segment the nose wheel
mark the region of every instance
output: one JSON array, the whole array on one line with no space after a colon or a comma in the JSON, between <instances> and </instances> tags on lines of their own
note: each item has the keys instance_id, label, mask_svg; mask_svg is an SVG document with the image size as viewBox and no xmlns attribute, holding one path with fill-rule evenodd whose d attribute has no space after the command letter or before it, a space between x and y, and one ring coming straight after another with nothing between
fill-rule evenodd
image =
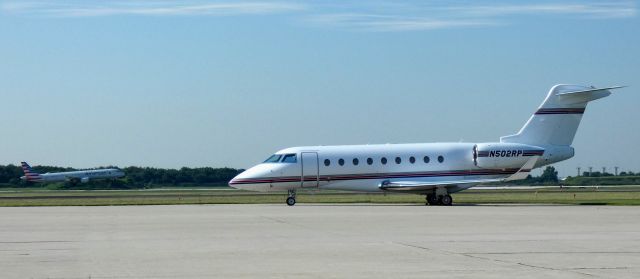
<instances>
[{"instance_id":1,"label":"nose wheel","mask_svg":"<svg viewBox=\"0 0 640 279\"><path fill-rule=\"evenodd\" d=\"M295 199L296 193L297 192L293 189L289 190L288 191L288 198L286 199L286 203L288 206L292 206L295 205L296 201Z\"/></svg>"}]
</instances>

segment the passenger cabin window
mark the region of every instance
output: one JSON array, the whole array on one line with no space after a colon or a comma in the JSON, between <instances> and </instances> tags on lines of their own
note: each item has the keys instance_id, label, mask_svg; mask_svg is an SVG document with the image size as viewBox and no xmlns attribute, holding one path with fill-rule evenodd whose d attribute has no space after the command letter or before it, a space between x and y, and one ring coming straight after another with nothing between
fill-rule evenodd
<instances>
[{"instance_id":1,"label":"passenger cabin window","mask_svg":"<svg viewBox=\"0 0 640 279\"><path fill-rule=\"evenodd\" d=\"M327 166L331 165L330 164L330 160L329 159L325 159L324 161L324 165Z\"/></svg>"},{"instance_id":2,"label":"passenger cabin window","mask_svg":"<svg viewBox=\"0 0 640 279\"><path fill-rule=\"evenodd\" d=\"M387 159L384 157L381 158L381 162L384 166L387 162Z\"/></svg>"},{"instance_id":3,"label":"passenger cabin window","mask_svg":"<svg viewBox=\"0 0 640 279\"><path fill-rule=\"evenodd\" d=\"M358 165L359 164L359 160L356 158L354 158L352 162L354 166L355 165Z\"/></svg>"},{"instance_id":4,"label":"passenger cabin window","mask_svg":"<svg viewBox=\"0 0 640 279\"><path fill-rule=\"evenodd\" d=\"M424 157L423 159L424 163L429 163L430 161L430 160L429 156L424 156Z\"/></svg>"},{"instance_id":5,"label":"passenger cabin window","mask_svg":"<svg viewBox=\"0 0 640 279\"><path fill-rule=\"evenodd\" d=\"M296 154L286 154L282 160L283 163L295 163L297 162L296 158Z\"/></svg>"},{"instance_id":6,"label":"passenger cabin window","mask_svg":"<svg viewBox=\"0 0 640 279\"><path fill-rule=\"evenodd\" d=\"M373 163L373 159L371 158L367 158L367 163L368 165L372 165Z\"/></svg>"},{"instance_id":7,"label":"passenger cabin window","mask_svg":"<svg viewBox=\"0 0 640 279\"><path fill-rule=\"evenodd\" d=\"M416 160L415 157L411 156L409 159L410 163L413 164L414 164Z\"/></svg>"},{"instance_id":8,"label":"passenger cabin window","mask_svg":"<svg viewBox=\"0 0 640 279\"><path fill-rule=\"evenodd\" d=\"M395 160L396 164L400 164L401 162L401 158L400 157L396 157Z\"/></svg>"},{"instance_id":9,"label":"passenger cabin window","mask_svg":"<svg viewBox=\"0 0 640 279\"><path fill-rule=\"evenodd\" d=\"M264 163L274 163L279 162L279 161L282 156L283 155L275 154L274 154L264 161Z\"/></svg>"},{"instance_id":10,"label":"passenger cabin window","mask_svg":"<svg viewBox=\"0 0 640 279\"><path fill-rule=\"evenodd\" d=\"M441 163L444 161L444 157L442 156L438 156L438 162Z\"/></svg>"},{"instance_id":11,"label":"passenger cabin window","mask_svg":"<svg viewBox=\"0 0 640 279\"><path fill-rule=\"evenodd\" d=\"M343 159L339 159L338 163L339 163L340 166L343 166L344 164L344 160Z\"/></svg>"}]
</instances>

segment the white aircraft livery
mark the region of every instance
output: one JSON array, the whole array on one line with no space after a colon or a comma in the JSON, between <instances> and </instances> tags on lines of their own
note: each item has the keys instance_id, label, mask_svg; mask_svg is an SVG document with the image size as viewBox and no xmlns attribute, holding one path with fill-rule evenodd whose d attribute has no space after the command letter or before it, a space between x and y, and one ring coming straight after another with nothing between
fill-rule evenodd
<instances>
[{"instance_id":1,"label":"white aircraft livery","mask_svg":"<svg viewBox=\"0 0 640 279\"><path fill-rule=\"evenodd\" d=\"M296 188L313 188L373 192L405 192L425 195L429 205L451 205L453 201L450 194L467 189L478 184L525 179L532 169L569 159L574 156L574 149L571 145L588 102L611 95L610 90L622 87L598 88L574 85L557 85L552 87L544 101L517 134L501 137L499 142L477 143L439 143L321 146L296 147L280 150L263 162L241 173L230 181L229 185L234 188L258 191L276 191L288 190L287 205L295 205Z\"/></svg>"},{"instance_id":2,"label":"white aircraft livery","mask_svg":"<svg viewBox=\"0 0 640 279\"><path fill-rule=\"evenodd\" d=\"M91 180L102 179L113 179L125 176L122 170L112 168L106 169L101 169L85 170L65 172L47 173L41 174L34 171L32 169L26 162L20 162L25 175L21 177L22 180L30 182L63 182L67 181L73 183L86 183Z\"/></svg>"}]
</instances>

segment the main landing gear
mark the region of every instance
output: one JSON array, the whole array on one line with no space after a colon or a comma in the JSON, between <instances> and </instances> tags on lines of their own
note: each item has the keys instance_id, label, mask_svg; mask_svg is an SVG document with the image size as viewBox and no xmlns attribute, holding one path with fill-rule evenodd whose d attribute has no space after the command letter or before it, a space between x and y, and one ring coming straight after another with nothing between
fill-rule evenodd
<instances>
[{"instance_id":1,"label":"main landing gear","mask_svg":"<svg viewBox=\"0 0 640 279\"><path fill-rule=\"evenodd\" d=\"M451 196L449 194L441 195L431 194L427 194L426 197L427 205L443 205L448 206L452 205L453 200Z\"/></svg>"},{"instance_id":2,"label":"main landing gear","mask_svg":"<svg viewBox=\"0 0 640 279\"><path fill-rule=\"evenodd\" d=\"M291 189L289 190L288 191L288 198L286 199L286 203L288 206L292 206L295 205L296 201L295 198L296 194L296 190L295 189Z\"/></svg>"}]
</instances>

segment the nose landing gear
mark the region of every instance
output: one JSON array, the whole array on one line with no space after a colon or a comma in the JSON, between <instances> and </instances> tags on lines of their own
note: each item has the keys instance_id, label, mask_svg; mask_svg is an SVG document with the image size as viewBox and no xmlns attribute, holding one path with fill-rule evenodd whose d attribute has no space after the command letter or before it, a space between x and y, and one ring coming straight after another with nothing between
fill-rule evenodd
<instances>
[{"instance_id":1,"label":"nose landing gear","mask_svg":"<svg viewBox=\"0 0 640 279\"><path fill-rule=\"evenodd\" d=\"M295 199L296 195L296 191L295 189L291 189L289 190L288 191L288 198L286 199L286 203L288 206L292 206L295 205L296 201Z\"/></svg>"}]
</instances>

